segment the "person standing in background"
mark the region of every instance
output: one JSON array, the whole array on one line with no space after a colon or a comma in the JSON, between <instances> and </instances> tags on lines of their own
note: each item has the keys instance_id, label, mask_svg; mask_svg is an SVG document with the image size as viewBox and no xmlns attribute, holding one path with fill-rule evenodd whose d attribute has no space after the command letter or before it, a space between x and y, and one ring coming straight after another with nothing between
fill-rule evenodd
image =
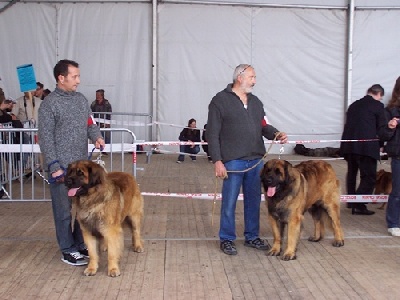
<instances>
[{"instance_id":1,"label":"person standing in background","mask_svg":"<svg viewBox=\"0 0 400 300\"><path fill-rule=\"evenodd\" d=\"M212 162L212 160L209 154L208 145L209 144L202 144L202 147L204 151L207 155L208 161L211 162ZM203 142L207 142L206 131L207 124L205 124L204 127L202 134L202 140Z\"/></svg>"},{"instance_id":2,"label":"person standing in background","mask_svg":"<svg viewBox=\"0 0 400 300\"><path fill-rule=\"evenodd\" d=\"M110 126L112 107L109 101L110 100L105 99L105 95L104 97L105 91L102 89L100 89L96 91L96 99L92 102L90 107L92 111L94 116L98 121L100 128L110 128ZM110 132L103 132L102 134L105 140L106 144L110 144ZM102 152L103 154L107 154L108 153Z\"/></svg>"},{"instance_id":3,"label":"person standing in background","mask_svg":"<svg viewBox=\"0 0 400 300\"><path fill-rule=\"evenodd\" d=\"M385 146L385 151L391 159L392 183L392 190L389 196L386 212L386 221L389 234L393 236L400 236L400 77L398 77L395 83L391 97L385 110L386 117L389 121L387 127L390 133L390 137Z\"/></svg>"},{"instance_id":4,"label":"person standing in background","mask_svg":"<svg viewBox=\"0 0 400 300\"><path fill-rule=\"evenodd\" d=\"M367 95L351 104L348 108L346 116L346 120L342 136L342 140L368 140L360 142L342 142L340 148L340 153L346 161L348 169L346 179L347 193L350 195L372 195L376 181L377 163L380 158L380 143L379 138L383 139L384 135L384 129L387 123L384 112L384 106L381 101L384 94L384 90L382 86L378 84L373 84L367 91ZM365 203L352 203L347 207L352 208L352 214L361 215L371 215L376 212L368 210ZM356 189L358 171L360 174L360 183Z\"/></svg>"},{"instance_id":5,"label":"person standing in background","mask_svg":"<svg viewBox=\"0 0 400 300\"><path fill-rule=\"evenodd\" d=\"M36 82L37 87L35 91L34 93L33 91L33 95L38 98L42 100L44 99L44 85L40 82Z\"/></svg>"},{"instance_id":6,"label":"person standing in background","mask_svg":"<svg viewBox=\"0 0 400 300\"><path fill-rule=\"evenodd\" d=\"M16 103L13 107L12 112L20 121L26 124L29 120L29 127L33 128L37 127L38 118L38 114L39 108L43 100L33 95L36 93L28 92L24 92L23 96L16 99Z\"/></svg>"}]
</instances>

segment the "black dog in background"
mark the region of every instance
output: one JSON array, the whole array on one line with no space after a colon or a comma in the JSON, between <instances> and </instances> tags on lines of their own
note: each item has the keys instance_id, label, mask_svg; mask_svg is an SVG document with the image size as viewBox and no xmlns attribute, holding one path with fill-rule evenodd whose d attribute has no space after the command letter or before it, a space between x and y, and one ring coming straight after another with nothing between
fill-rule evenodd
<instances>
[{"instance_id":1,"label":"black dog in background","mask_svg":"<svg viewBox=\"0 0 400 300\"><path fill-rule=\"evenodd\" d=\"M294 150L296 154L307 156L322 157L334 157L336 158L340 157L339 150L339 148L330 147L318 148L308 148L306 147L302 144L296 144Z\"/></svg>"}]
</instances>

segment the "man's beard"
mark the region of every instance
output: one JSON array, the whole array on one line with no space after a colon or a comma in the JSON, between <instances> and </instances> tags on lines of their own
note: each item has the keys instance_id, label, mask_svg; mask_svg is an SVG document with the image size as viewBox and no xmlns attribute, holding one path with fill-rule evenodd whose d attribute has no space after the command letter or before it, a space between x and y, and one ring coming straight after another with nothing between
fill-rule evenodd
<instances>
[{"instance_id":1,"label":"man's beard","mask_svg":"<svg viewBox=\"0 0 400 300\"><path fill-rule=\"evenodd\" d=\"M253 89L254 86L246 87L243 82L241 85L241 89L247 94L252 93Z\"/></svg>"}]
</instances>

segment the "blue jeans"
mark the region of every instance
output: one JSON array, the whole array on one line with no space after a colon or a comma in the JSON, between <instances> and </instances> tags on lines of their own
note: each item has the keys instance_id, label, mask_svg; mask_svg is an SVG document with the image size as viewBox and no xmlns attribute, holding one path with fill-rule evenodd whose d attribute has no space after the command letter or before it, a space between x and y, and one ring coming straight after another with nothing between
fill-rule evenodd
<instances>
[{"instance_id":1,"label":"blue jeans","mask_svg":"<svg viewBox=\"0 0 400 300\"><path fill-rule=\"evenodd\" d=\"M56 235L60 250L67 253L78 251L86 248L84 242L81 230L79 224L77 220L74 221L74 228L71 227L72 223L71 208L71 201L68 196L67 192L67 187L62 183L55 183L50 185L50 191L52 199L52 204L54 221L55 223Z\"/></svg>"},{"instance_id":2,"label":"blue jeans","mask_svg":"<svg viewBox=\"0 0 400 300\"><path fill-rule=\"evenodd\" d=\"M221 241L226 240L230 240L232 241L236 239L235 226L235 212L237 200L241 186L244 194L244 235L246 240L252 240L259 237L259 224L260 214L261 192L261 186L260 173L263 166L262 162L258 164L255 168L247 172L231 173L229 171L240 170L244 170L253 166L261 160L259 158L254 160L232 160L225 163L225 167L228 172L228 178L224 180L222 190L222 199L219 236Z\"/></svg>"},{"instance_id":3,"label":"blue jeans","mask_svg":"<svg viewBox=\"0 0 400 300\"><path fill-rule=\"evenodd\" d=\"M400 221L399 223L400 215L400 159L392 157L391 160L392 182L392 190L388 198L388 202L386 212L386 217L387 227L390 228L400 227Z\"/></svg>"},{"instance_id":4,"label":"blue jeans","mask_svg":"<svg viewBox=\"0 0 400 300\"><path fill-rule=\"evenodd\" d=\"M195 145L192 149L190 145L180 145L180 152L182 153L195 154L199 153L200 149L200 147L199 145ZM181 154L178 156L178 160L180 161L184 161L185 154ZM196 157L192 155L190 156L192 160L196 160Z\"/></svg>"}]
</instances>

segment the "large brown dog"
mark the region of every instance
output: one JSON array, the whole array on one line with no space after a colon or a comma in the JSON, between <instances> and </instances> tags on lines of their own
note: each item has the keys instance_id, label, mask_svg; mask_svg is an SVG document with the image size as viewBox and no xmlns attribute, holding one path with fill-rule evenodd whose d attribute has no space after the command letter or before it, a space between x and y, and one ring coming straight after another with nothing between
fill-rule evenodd
<instances>
[{"instance_id":1,"label":"large brown dog","mask_svg":"<svg viewBox=\"0 0 400 300\"><path fill-rule=\"evenodd\" d=\"M385 171L384 169L380 169L377 173L376 181L375 185L374 194L378 195L381 194L388 195L391 193L392 189L392 173L390 172ZM378 208L383 210L386 204L387 203L382 203L382 205Z\"/></svg>"},{"instance_id":2,"label":"large brown dog","mask_svg":"<svg viewBox=\"0 0 400 300\"><path fill-rule=\"evenodd\" d=\"M285 225L288 224L287 237L287 246L282 257L283 260L289 260L296 259L296 249L300 234L301 224L304 217L304 213L308 210L311 214L313 218L315 227L314 234L308 240L315 242L320 241L324 235L324 222L332 228L334 232L334 239L333 246L339 247L344 245L344 239L342 229L340 223L340 185L335 173L331 165L323 161L306 161L299 164L294 167L288 162L283 160L273 159L265 163L264 167L261 173L261 178L265 193L266 201L268 208L269 219L272 229L274 240L273 246L267 254L280 256Z\"/></svg>"},{"instance_id":3,"label":"large brown dog","mask_svg":"<svg viewBox=\"0 0 400 300\"><path fill-rule=\"evenodd\" d=\"M108 250L108 275L112 277L120 276L119 262L124 246L123 232L122 223L127 220L132 229L132 239L133 251L140 252L144 250L140 232L143 213L143 200L138 186L134 178L131 174L122 172L114 172L106 173L104 169L96 163L89 160L81 160L70 164L68 168L65 183L69 190L68 194L72 198L77 210L77 218L80 223L85 243L87 244L90 259L88 266L83 273L87 276L91 276L96 274L98 268L99 258L98 252L99 244L99 239L103 237L102 246Z\"/></svg>"}]
</instances>

